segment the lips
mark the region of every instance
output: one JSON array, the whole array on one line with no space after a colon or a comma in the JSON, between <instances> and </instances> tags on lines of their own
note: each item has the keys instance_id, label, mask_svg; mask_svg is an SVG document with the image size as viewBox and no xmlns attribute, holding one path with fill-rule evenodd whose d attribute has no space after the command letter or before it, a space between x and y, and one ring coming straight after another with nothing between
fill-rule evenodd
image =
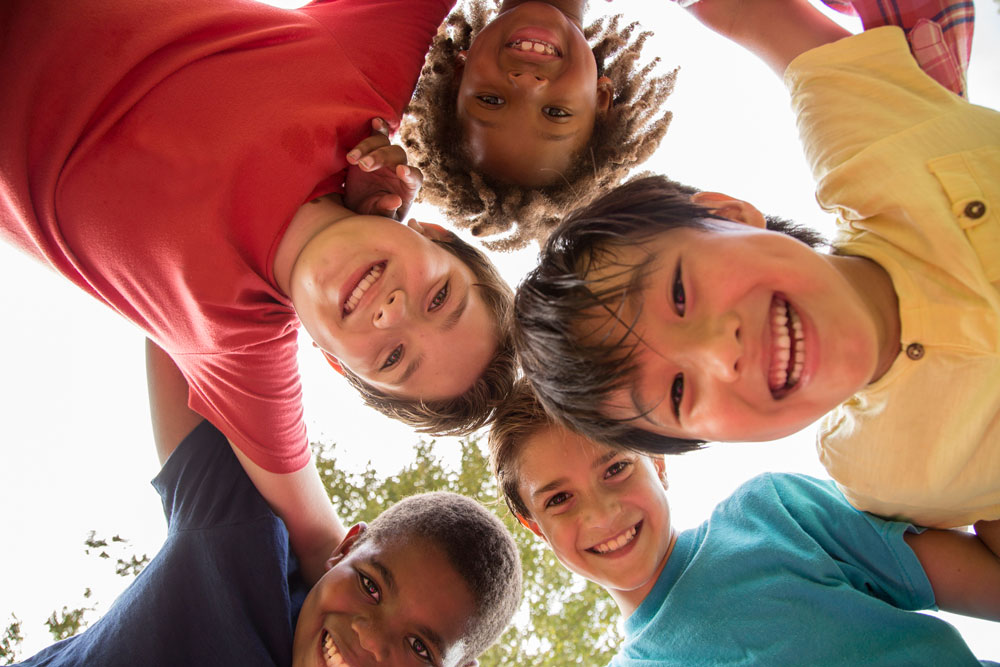
<instances>
[{"instance_id":1,"label":"lips","mask_svg":"<svg viewBox=\"0 0 1000 667\"><path fill-rule=\"evenodd\" d=\"M552 31L538 27L522 27L511 34L505 44L508 53L517 58L534 62L549 62L563 58L563 49L559 39Z\"/></svg>"},{"instance_id":2,"label":"lips","mask_svg":"<svg viewBox=\"0 0 1000 667\"><path fill-rule=\"evenodd\" d=\"M642 523L641 521L610 539L594 545L586 550L599 555L611 555L624 549L628 546L633 543L639 532Z\"/></svg>"},{"instance_id":3,"label":"lips","mask_svg":"<svg viewBox=\"0 0 1000 667\"><path fill-rule=\"evenodd\" d=\"M767 379L770 392L775 399L783 398L800 381L805 362L805 343L803 327L800 316L793 306L780 295L774 295L769 311L770 341L770 360Z\"/></svg>"},{"instance_id":4,"label":"lips","mask_svg":"<svg viewBox=\"0 0 1000 667\"><path fill-rule=\"evenodd\" d=\"M324 663L327 667L347 667L348 663L341 654L329 633L324 630L322 633L322 643L321 652Z\"/></svg>"},{"instance_id":5,"label":"lips","mask_svg":"<svg viewBox=\"0 0 1000 667\"><path fill-rule=\"evenodd\" d=\"M386 262L383 261L372 266L355 276L355 279L348 283L349 290L345 290L346 298L343 298L342 317L346 317L354 311L365 294L378 280L385 270Z\"/></svg>"}]
</instances>

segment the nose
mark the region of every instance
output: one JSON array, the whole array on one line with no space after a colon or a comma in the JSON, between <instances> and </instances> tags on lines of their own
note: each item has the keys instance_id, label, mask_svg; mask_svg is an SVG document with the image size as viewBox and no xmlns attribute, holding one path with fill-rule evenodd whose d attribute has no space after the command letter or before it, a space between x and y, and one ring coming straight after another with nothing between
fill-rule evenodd
<instances>
[{"instance_id":1,"label":"nose","mask_svg":"<svg viewBox=\"0 0 1000 667\"><path fill-rule=\"evenodd\" d=\"M352 628L356 634L360 648L371 655L376 662L386 662L388 658L388 651L387 644L382 635L375 626L372 619L368 618L355 618L351 623Z\"/></svg>"},{"instance_id":2,"label":"nose","mask_svg":"<svg viewBox=\"0 0 1000 667\"><path fill-rule=\"evenodd\" d=\"M508 79L513 86L529 91L535 91L541 89L548 81L547 77L535 72L519 70L510 70L508 73Z\"/></svg>"},{"instance_id":3,"label":"nose","mask_svg":"<svg viewBox=\"0 0 1000 667\"><path fill-rule=\"evenodd\" d=\"M618 515L621 511L621 503L616 495L609 493L600 493L597 497L586 503L583 512L584 521L586 526L604 531L608 526L613 525Z\"/></svg>"},{"instance_id":4,"label":"nose","mask_svg":"<svg viewBox=\"0 0 1000 667\"><path fill-rule=\"evenodd\" d=\"M389 293L382 304L376 311L373 317L373 324L379 328L387 328L395 326L404 318L406 306L406 297L404 291L396 289Z\"/></svg>"},{"instance_id":5,"label":"nose","mask_svg":"<svg viewBox=\"0 0 1000 667\"><path fill-rule=\"evenodd\" d=\"M692 363L696 364L700 369L718 380L729 383L734 382L739 376L742 345L739 318L733 313L728 313L723 316L707 320L702 327L698 327L692 331L692 343L689 348Z\"/></svg>"}]
</instances>

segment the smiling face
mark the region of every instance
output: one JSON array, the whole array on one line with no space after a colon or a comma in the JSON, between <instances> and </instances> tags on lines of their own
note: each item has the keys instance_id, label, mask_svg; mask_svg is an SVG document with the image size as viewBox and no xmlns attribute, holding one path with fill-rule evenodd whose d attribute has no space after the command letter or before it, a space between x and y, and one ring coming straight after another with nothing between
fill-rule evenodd
<instances>
[{"instance_id":1,"label":"smiling face","mask_svg":"<svg viewBox=\"0 0 1000 667\"><path fill-rule=\"evenodd\" d=\"M597 112L609 108L612 99L611 82L605 78L598 80L596 61L579 26L549 3L527 2L501 14L477 35L465 57L457 100L457 112L473 166L504 182L526 187L540 187L557 181L570 168L570 160L586 146L592 134Z\"/></svg>"},{"instance_id":2,"label":"smiling face","mask_svg":"<svg viewBox=\"0 0 1000 667\"><path fill-rule=\"evenodd\" d=\"M394 396L431 401L455 397L468 389L484 370L498 344L491 317L468 266L431 239L448 233L433 225L403 225L387 218L353 215L330 225L307 241L292 267L289 293L302 324L318 346L371 385Z\"/></svg>"},{"instance_id":3,"label":"smiling face","mask_svg":"<svg viewBox=\"0 0 1000 667\"><path fill-rule=\"evenodd\" d=\"M545 426L526 439L518 459L517 469L519 496L532 515L525 518L530 528L544 539L565 567L608 590L624 613L630 613L651 590L669 555L673 540L662 459L611 449L557 426Z\"/></svg>"},{"instance_id":4,"label":"smiling face","mask_svg":"<svg viewBox=\"0 0 1000 667\"><path fill-rule=\"evenodd\" d=\"M433 665L443 667L474 664L473 660L465 659L464 631L476 611L473 598L465 582L448 563L444 553L427 540L415 539L383 546L371 539L352 550L349 537L335 564L310 592L304 603L295 629L292 663L294 667L363 667L369 665Z\"/></svg>"},{"instance_id":5,"label":"smiling face","mask_svg":"<svg viewBox=\"0 0 1000 667\"><path fill-rule=\"evenodd\" d=\"M613 397L605 412L611 417L625 419L638 417L635 427L663 435L710 441L752 441L777 439L804 428L869 383L878 373L880 343L876 320L843 269L865 259L821 255L789 236L739 222L709 221L714 229L682 228L664 232L641 249L630 249L626 261L638 262L649 253L656 257L639 293L627 300L621 319L635 322L634 333L641 340L632 359L636 365L629 388Z\"/></svg>"}]
</instances>

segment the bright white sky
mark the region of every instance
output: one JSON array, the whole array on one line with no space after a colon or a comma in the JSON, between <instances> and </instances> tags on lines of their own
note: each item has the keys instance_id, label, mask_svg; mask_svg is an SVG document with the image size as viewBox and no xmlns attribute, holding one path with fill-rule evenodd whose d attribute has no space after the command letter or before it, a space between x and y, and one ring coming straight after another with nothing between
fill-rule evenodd
<instances>
[{"instance_id":1,"label":"bright white sky","mask_svg":"<svg viewBox=\"0 0 1000 667\"><path fill-rule=\"evenodd\" d=\"M148 483L158 470L148 423L142 333L56 275L8 247L0 245L0 312L5 316L0 338L0 547L0 629L15 612L23 622L25 657L51 642L41 623L54 609L82 604L84 587L92 587L99 611L105 610L122 587L109 564L83 555L83 540L90 529L108 537L117 533L133 540L139 552L156 553L166 531L158 498ZM646 167L703 188L725 191L752 201L763 210L829 230L830 220L815 205L811 180L799 149L785 93L777 77L751 56L698 25L683 12L663 2L617 0L609 5L593 0L593 13L618 11L656 33L645 49L662 57L665 66L681 66L676 93L667 101L675 116L662 146ZM398 471L418 437L409 429L363 407L348 386L331 372L304 336L300 347L309 434L312 439L337 442L339 462L359 471L369 459L384 475ZM785 470L827 476L816 460L811 430L777 443L716 445L705 451L668 460L673 518L680 529L696 525L742 481L764 470ZM1000 109L1000 14L994 0L974 0L978 11L970 80L972 102ZM950 615L980 659L1000 660L1000 625ZM514 285L534 262L535 250L495 258ZM442 219L433 209L417 207L413 213L425 221ZM455 451L454 441L440 440L443 450Z\"/></svg>"}]
</instances>

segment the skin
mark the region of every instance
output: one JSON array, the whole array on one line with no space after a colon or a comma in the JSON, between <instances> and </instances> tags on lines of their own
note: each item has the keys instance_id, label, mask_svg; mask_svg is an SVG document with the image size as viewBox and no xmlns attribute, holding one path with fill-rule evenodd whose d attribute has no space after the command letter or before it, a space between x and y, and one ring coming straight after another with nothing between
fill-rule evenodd
<instances>
[{"instance_id":1,"label":"skin","mask_svg":"<svg viewBox=\"0 0 1000 667\"><path fill-rule=\"evenodd\" d=\"M549 544L559 561L570 570L606 589L626 617L633 612L653 587L669 556L676 538L671 522L662 459L611 449L557 426L549 426L541 429L526 440L518 461L519 493L531 514L520 518L526 526ZM599 554L597 548L619 538L627 539L634 527L636 531L634 538L619 548Z\"/></svg>"},{"instance_id":2,"label":"skin","mask_svg":"<svg viewBox=\"0 0 1000 667\"><path fill-rule=\"evenodd\" d=\"M598 78L596 60L581 30L582 2L506 2L501 7L500 14L477 35L469 50L460 54L456 75L460 77L457 112L472 165L500 181L524 187L540 187L557 182L590 140L597 115L609 109L613 96L612 82L606 77ZM558 55L526 53L507 45L520 38L540 39L556 47Z\"/></svg>"},{"instance_id":3,"label":"skin","mask_svg":"<svg viewBox=\"0 0 1000 667\"><path fill-rule=\"evenodd\" d=\"M785 234L766 231L764 217L751 205L718 193L701 193L696 198L733 222L712 222L712 230L681 228L665 232L644 247L628 249L625 260L634 263L651 253L657 260L640 294L628 300L622 312L623 321L635 321L634 333L642 340L636 351L637 368L629 388L613 398L606 411L614 418L636 418L638 427L663 435L712 441L759 441L775 439L800 430L885 373L899 352L898 304L889 276L873 262L860 258L820 254ZM774 297L783 297L801 317L804 333L804 369L795 386L775 392L769 384L769 374L778 360L771 320Z\"/></svg>"},{"instance_id":4,"label":"skin","mask_svg":"<svg viewBox=\"0 0 1000 667\"><path fill-rule=\"evenodd\" d=\"M354 526L328 563L329 570L311 590L302 607L294 634L292 663L294 667L323 667L341 664L357 667L372 665L431 665L447 667L476 665L476 660L464 658L466 644L464 634L468 619L476 613L474 601L466 583L451 567L442 551L429 541L415 538L384 544L369 540L356 547L356 542L365 528L360 524ZM328 632L343 662L335 658L328 662L324 656L324 643Z\"/></svg>"},{"instance_id":5,"label":"skin","mask_svg":"<svg viewBox=\"0 0 1000 667\"><path fill-rule=\"evenodd\" d=\"M438 400L462 394L480 376L496 348L496 338L491 316L474 283L476 279L467 265L432 240L448 236L441 227L411 221L407 226L384 217L352 215L333 198L323 198L302 206L278 248L274 273L280 287L291 299L301 322L318 347L376 387L399 397ZM384 263L383 271L350 312L344 311L355 287L372 266Z\"/></svg>"}]
</instances>

